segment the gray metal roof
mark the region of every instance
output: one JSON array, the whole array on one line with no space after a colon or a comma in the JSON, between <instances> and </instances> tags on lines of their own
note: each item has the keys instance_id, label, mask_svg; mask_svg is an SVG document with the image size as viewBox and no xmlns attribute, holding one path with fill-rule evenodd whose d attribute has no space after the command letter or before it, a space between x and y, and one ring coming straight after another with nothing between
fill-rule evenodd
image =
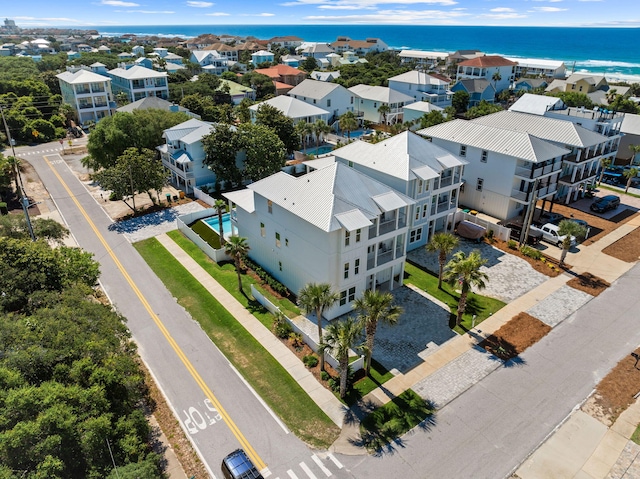
<instances>
[{"instance_id":1,"label":"gray metal roof","mask_svg":"<svg viewBox=\"0 0 640 479\"><path fill-rule=\"evenodd\" d=\"M337 89L347 89L338 84L329 82L309 79L306 79L300 83L287 93L290 97L294 95L312 98L313 99L322 99Z\"/></svg>"},{"instance_id":2,"label":"gray metal roof","mask_svg":"<svg viewBox=\"0 0 640 479\"><path fill-rule=\"evenodd\" d=\"M467 164L467 162L439 146L410 131L406 131L375 144L362 141L357 141L333 151L333 155L346 161L350 161L381 172L387 175L407 181L417 178L425 180L438 177L444 169Z\"/></svg>"},{"instance_id":3,"label":"gray metal roof","mask_svg":"<svg viewBox=\"0 0 640 479\"><path fill-rule=\"evenodd\" d=\"M353 210L359 210L362 215L369 220L376 218L382 210L372 198L393 191L406 207L415 202L411 199L395 191L391 188L345 165L334 163L334 164L317 170L300 177L294 177L282 172L277 173L248 186L250 190L324 231L328 232L343 228L337 216L344 220L354 217ZM352 213L346 217L343 213Z\"/></svg>"},{"instance_id":4,"label":"gray metal roof","mask_svg":"<svg viewBox=\"0 0 640 479\"><path fill-rule=\"evenodd\" d=\"M502 111L471 120L475 123L516 131L527 133L537 137L557 144L583 148L601 144L609 140L607 137L578 125L570 121L556 119L530 114L508 111Z\"/></svg>"},{"instance_id":5,"label":"gray metal roof","mask_svg":"<svg viewBox=\"0 0 640 479\"><path fill-rule=\"evenodd\" d=\"M390 89L389 87L364 85L366 84L359 84L348 89L350 91L361 98L373 101L390 104L401 103L412 103L416 100L414 98L398 91Z\"/></svg>"},{"instance_id":6,"label":"gray metal roof","mask_svg":"<svg viewBox=\"0 0 640 479\"><path fill-rule=\"evenodd\" d=\"M267 104L274 107L280 111L286 116L293 119L326 115L324 116L329 116L330 113L326 110L289 96L285 95L281 95L250 106L249 110L257 111L262 104Z\"/></svg>"},{"instance_id":7,"label":"gray metal roof","mask_svg":"<svg viewBox=\"0 0 640 479\"><path fill-rule=\"evenodd\" d=\"M201 140L203 136L209 134L214 127L212 123L207 122L195 119L191 119L187 121L165 130L164 129L163 136L167 141L172 142L178 140L182 141L183 143L190 144L195 142Z\"/></svg>"},{"instance_id":8,"label":"gray metal roof","mask_svg":"<svg viewBox=\"0 0 640 479\"><path fill-rule=\"evenodd\" d=\"M354 230L365 228L374 224L359 210L354 208L354 210L343 213L336 214L335 216L337 220L346 230L351 231L356 231Z\"/></svg>"},{"instance_id":9,"label":"gray metal roof","mask_svg":"<svg viewBox=\"0 0 640 479\"><path fill-rule=\"evenodd\" d=\"M567 149L559 147L551 143L524 132L495 127L477 122L457 119L417 131L421 136L437 138L477 148L502 154L532 162L541 162L570 153ZM533 118L541 118L533 115L527 115Z\"/></svg>"}]
</instances>

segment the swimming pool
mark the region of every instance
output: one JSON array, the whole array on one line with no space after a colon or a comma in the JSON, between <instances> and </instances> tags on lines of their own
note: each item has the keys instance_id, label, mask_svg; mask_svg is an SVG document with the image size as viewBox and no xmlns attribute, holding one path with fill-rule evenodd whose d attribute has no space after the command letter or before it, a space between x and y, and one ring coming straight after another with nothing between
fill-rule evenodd
<instances>
[{"instance_id":1,"label":"swimming pool","mask_svg":"<svg viewBox=\"0 0 640 479\"><path fill-rule=\"evenodd\" d=\"M304 152L305 154L312 155L320 155L328 153L332 151L334 147L333 145L322 145L322 146L311 148L307 148Z\"/></svg>"},{"instance_id":2,"label":"swimming pool","mask_svg":"<svg viewBox=\"0 0 640 479\"><path fill-rule=\"evenodd\" d=\"M230 237L232 232L231 225L231 217L230 213L226 213L222 215L224 237ZM220 235L219 228L219 223L218 216L216 215L201 220Z\"/></svg>"},{"instance_id":3,"label":"swimming pool","mask_svg":"<svg viewBox=\"0 0 640 479\"><path fill-rule=\"evenodd\" d=\"M351 131L349 134L350 139L355 139L360 137L366 135L374 133L374 130L370 129L364 130L360 129L360 130ZM339 130L338 134L346 138L348 136L346 130L345 132L340 132Z\"/></svg>"}]
</instances>

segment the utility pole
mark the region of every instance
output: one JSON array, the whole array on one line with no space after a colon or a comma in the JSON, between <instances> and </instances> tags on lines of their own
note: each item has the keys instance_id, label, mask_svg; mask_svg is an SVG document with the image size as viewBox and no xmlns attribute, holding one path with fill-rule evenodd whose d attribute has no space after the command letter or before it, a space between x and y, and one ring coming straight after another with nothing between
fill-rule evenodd
<instances>
[{"instance_id":1,"label":"utility pole","mask_svg":"<svg viewBox=\"0 0 640 479\"><path fill-rule=\"evenodd\" d=\"M0 112L8 141L11 147L14 160L16 162L15 166L16 170L16 189L19 195L26 221L29 233L32 241L36 240L28 210L29 204L29 200L24 189L17 157L15 152L14 143L4 115L4 108L2 104L0 104Z\"/></svg>"},{"instance_id":2,"label":"utility pole","mask_svg":"<svg viewBox=\"0 0 640 479\"><path fill-rule=\"evenodd\" d=\"M522 230L520 238L520 245L525 244L528 237L529 229L532 222L535 211L537 199L538 186L540 179L536 178L533 185L532 197L527 209L523 224Z\"/></svg>"}]
</instances>

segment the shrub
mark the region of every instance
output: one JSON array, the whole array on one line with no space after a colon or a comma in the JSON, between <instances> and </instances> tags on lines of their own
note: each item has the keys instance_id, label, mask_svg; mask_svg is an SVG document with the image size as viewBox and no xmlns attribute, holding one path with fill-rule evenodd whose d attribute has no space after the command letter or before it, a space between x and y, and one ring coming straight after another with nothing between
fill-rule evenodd
<instances>
[{"instance_id":1,"label":"shrub","mask_svg":"<svg viewBox=\"0 0 640 479\"><path fill-rule=\"evenodd\" d=\"M287 288L282 284L275 279L266 271L256 263L247 257L246 256L243 260L246 266L255 272L258 277L262 280L264 284L268 285L272 290L284 296L288 296L289 292Z\"/></svg>"},{"instance_id":2,"label":"shrub","mask_svg":"<svg viewBox=\"0 0 640 479\"><path fill-rule=\"evenodd\" d=\"M517 243L515 240L509 239L507 243L507 247L514 250L517 249Z\"/></svg>"},{"instance_id":3,"label":"shrub","mask_svg":"<svg viewBox=\"0 0 640 479\"><path fill-rule=\"evenodd\" d=\"M292 327L289 323L287 319L283 314L279 314L274 318L273 327L274 334L279 338L283 339L288 338L293 331Z\"/></svg>"},{"instance_id":4,"label":"shrub","mask_svg":"<svg viewBox=\"0 0 640 479\"><path fill-rule=\"evenodd\" d=\"M486 239L487 237L488 242L493 243L495 240L494 235L495 237L495 232L493 229L489 229L486 234Z\"/></svg>"},{"instance_id":5,"label":"shrub","mask_svg":"<svg viewBox=\"0 0 640 479\"><path fill-rule=\"evenodd\" d=\"M330 378L330 376L328 372L324 371L322 371L320 376L323 381L328 381Z\"/></svg>"},{"instance_id":6,"label":"shrub","mask_svg":"<svg viewBox=\"0 0 640 479\"><path fill-rule=\"evenodd\" d=\"M542 254L537 250L526 245L523 245L520 250L522 254L528 257L538 260L542 258Z\"/></svg>"},{"instance_id":7,"label":"shrub","mask_svg":"<svg viewBox=\"0 0 640 479\"><path fill-rule=\"evenodd\" d=\"M317 359L319 358L314 355L305 355L302 360L305 365L309 368L313 368L318 365L319 360Z\"/></svg>"},{"instance_id":8,"label":"shrub","mask_svg":"<svg viewBox=\"0 0 640 479\"><path fill-rule=\"evenodd\" d=\"M328 381L328 385L330 389L334 392L339 392L340 388L340 382L339 378L335 378L331 377Z\"/></svg>"},{"instance_id":9,"label":"shrub","mask_svg":"<svg viewBox=\"0 0 640 479\"><path fill-rule=\"evenodd\" d=\"M297 349L301 349L303 347L304 343L303 339L301 334L296 332L291 332L288 336L291 342L293 347Z\"/></svg>"}]
</instances>

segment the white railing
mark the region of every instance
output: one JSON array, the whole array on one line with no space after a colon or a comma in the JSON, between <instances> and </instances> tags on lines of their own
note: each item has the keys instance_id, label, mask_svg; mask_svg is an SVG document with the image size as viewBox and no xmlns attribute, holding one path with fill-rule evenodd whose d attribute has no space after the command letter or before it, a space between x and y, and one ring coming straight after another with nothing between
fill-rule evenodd
<instances>
[{"instance_id":1,"label":"white railing","mask_svg":"<svg viewBox=\"0 0 640 479\"><path fill-rule=\"evenodd\" d=\"M282 313L278 307L272 303L262 294L255 288L255 285L251 284L251 292L254 298L269 311L274 315L281 314L285 317L292 328L295 332L301 335L303 340L313 351L317 353L319 348L316 340L311 337L288 317ZM362 356L350 364L352 371L357 371L364 368L364 359ZM330 364L333 368L337 370L339 366L338 361L330 355L325 353L325 361Z\"/></svg>"}]
</instances>

